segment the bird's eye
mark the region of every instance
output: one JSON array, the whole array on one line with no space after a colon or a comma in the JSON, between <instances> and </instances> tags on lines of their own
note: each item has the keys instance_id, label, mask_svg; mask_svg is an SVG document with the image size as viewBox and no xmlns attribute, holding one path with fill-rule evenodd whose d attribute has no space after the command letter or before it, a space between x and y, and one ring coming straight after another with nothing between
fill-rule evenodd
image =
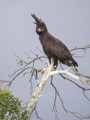
<instances>
[{"instance_id":1,"label":"bird's eye","mask_svg":"<svg viewBox=\"0 0 90 120\"><path fill-rule=\"evenodd\" d=\"M43 32L44 30L44 28L40 28L42 29Z\"/></svg>"}]
</instances>

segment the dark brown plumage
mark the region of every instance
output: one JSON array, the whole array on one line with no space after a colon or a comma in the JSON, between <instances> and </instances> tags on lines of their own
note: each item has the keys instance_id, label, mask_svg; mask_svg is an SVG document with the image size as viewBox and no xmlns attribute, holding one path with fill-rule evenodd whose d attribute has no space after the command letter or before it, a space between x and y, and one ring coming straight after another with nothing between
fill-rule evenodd
<instances>
[{"instance_id":1,"label":"dark brown plumage","mask_svg":"<svg viewBox=\"0 0 90 120\"><path fill-rule=\"evenodd\" d=\"M58 63L58 60L62 63L68 66L72 66L74 67L78 66L77 62L74 60L70 52L67 47L63 44L64 43L54 37L49 33L45 24L42 20L37 18L35 15L36 14L31 14L31 15L35 20L35 22L34 22L36 25L36 31L39 36L39 39L42 45L44 53L46 54L50 62L51 65L52 63L54 67L57 67ZM53 59L53 64L52 62Z\"/></svg>"}]
</instances>

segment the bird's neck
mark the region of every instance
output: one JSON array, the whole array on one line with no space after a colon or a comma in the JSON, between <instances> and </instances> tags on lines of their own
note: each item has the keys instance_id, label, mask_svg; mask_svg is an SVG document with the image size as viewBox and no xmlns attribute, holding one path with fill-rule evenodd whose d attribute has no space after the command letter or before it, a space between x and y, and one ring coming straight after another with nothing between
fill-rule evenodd
<instances>
[{"instance_id":1,"label":"bird's neck","mask_svg":"<svg viewBox=\"0 0 90 120\"><path fill-rule=\"evenodd\" d=\"M46 37L48 33L49 35L48 31L45 32L39 35L39 39L42 45L43 45L43 41L45 37L45 35Z\"/></svg>"}]
</instances>

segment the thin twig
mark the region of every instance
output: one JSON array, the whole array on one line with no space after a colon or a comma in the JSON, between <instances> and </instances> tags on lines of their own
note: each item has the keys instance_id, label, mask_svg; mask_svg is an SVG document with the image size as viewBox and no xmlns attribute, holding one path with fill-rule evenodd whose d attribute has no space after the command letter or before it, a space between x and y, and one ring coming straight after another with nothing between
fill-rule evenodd
<instances>
[{"instance_id":1,"label":"thin twig","mask_svg":"<svg viewBox=\"0 0 90 120\"><path fill-rule=\"evenodd\" d=\"M86 50L90 48L90 44L87 45L83 47L76 47L70 50L70 53L72 51L79 50L83 50L85 53L85 49Z\"/></svg>"},{"instance_id":2,"label":"thin twig","mask_svg":"<svg viewBox=\"0 0 90 120\"><path fill-rule=\"evenodd\" d=\"M73 114L76 117L80 119L90 119L90 117L86 117L79 113L76 113L76 112L72 112L66 109L64 105L64 103L59 92L57 91L57 89L54 84L52 83L52 80L51 80L51 84L52 86L55 90L56 93L56 92L61 102L62 106L65 112L68 114L68 113ZM56 103L54 103L55 106L56 107ZM56 102L56 100L55 101ZM56 99L56 98L55 99Z\"/></svg>"}]
</instances>

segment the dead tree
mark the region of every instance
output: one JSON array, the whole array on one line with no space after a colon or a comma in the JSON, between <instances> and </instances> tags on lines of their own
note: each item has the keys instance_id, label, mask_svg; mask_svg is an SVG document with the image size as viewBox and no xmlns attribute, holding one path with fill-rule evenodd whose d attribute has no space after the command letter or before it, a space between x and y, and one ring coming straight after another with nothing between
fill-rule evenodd
<instances>
[{"instance_id":1,"label":"dead tree","mask_svg":"<svg viewBox=\"0 0 90 120\"><path fill-rule=\"evenodd\" d=\"M66 113L68 113L72 114L78 118L81 119L90 118L90 117L86 117L78 113L73 112L68 110L69 109L66 109L63 101L60 94L57 89L55 85L53 83L53 77L55 74L59 74L62 78L71 82L75 85L81 89L85 97L89 102L90 100L87 96L86 97L85 91L90 91L90 88L87 88L83 87L72 80L72 78L73 78L78 81L84 83L82 84L86 84L90 85L90 76L86 75L83 74L78 72L74 67L70 67L65 70L61 69L61 70L52 71L52 69L49 63L47 61L47 69L45 73L44 72L43 76L41 80L38 80L38 73L43 69L40 69L36 68L34 64L39 60L39 61L43 61L41 60L48 58L45 56L39 56L33 52L31 53L33 53L35 57L33 58L30 57L27 53L26 51L25 53L28 57L30 60L31 61L27 62L24 60L23 60L15 54L13 55L15 55L17 59L19 64L22 66L24 66L17 70L11 75L10 76L14 77L9 81L0 80L1 83L8 82L7 86L5 87L9 87L12 83L19 75L23 73L24 75L28 72L26 71L29 70L31 74L30 78L31 86L31 90L32 88L32 80L33 76L38 82L37 81L37 85L34 91L32 92L31 93L31 97L27 104L25 109L25 113L28 119L29 120L31 117L34 111L35 111L35 112L37 116L37 118L39 118L38 114L36 110L37 102L38 102L38 98L41 97L40 93L44 88L44 87L46 84L49 78L51 78L51 84L53 88L55 91L55 97L53 107L53 111L54 109L56 119L58 119L57 116L57 108L56 103L57 95L60 100L63 108ZM81 50L86 51L89 47L90 49L90 45L88 45L86 46L72 49L71 51ZM82 58L82 56L77 56L80 58ZM74 72L72 73L71 74L71 69ZM69 79L68 77L69 75Z\"/></svg>"}]
</instances>

